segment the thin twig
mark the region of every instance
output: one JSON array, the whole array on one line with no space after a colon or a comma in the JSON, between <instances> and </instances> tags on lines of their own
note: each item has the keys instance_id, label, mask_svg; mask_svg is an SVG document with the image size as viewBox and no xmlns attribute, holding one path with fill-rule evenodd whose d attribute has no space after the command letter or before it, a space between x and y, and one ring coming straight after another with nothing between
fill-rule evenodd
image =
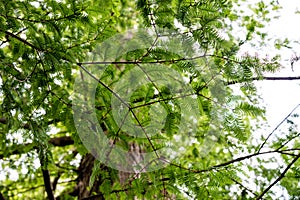
<instances>
[{"instance_id":1,"label":"thin twig","mask_svg":"<svg viewBox=\"0 0 300 200\"><path fill-rule=\"evenodd\" d=\"M276 180L265 189L256 199L258 200L262 199L263 196L277 183L283 178L284 178L285 175L295 162L300 158L300 154L298 154L297 157L295 157L292 161L285 169Z\"/></svg>"},{"instance_id":2,"label":"thin twig","mask_svg":"<svg viewBox=\"0 0 300 200\"><path fill-rule=\"evenodd\" d=\"M282 151L272 150L274 151L259 152L255 153L240 157L234 159L226 162L209 167L208 168L199 170L200 169L195 169L187 168L177 164L171 162L165 159L161 158L163 160L167 163L176 167L178 167L182 169L190 171L194 173L202 173L210 171L221 167L225 167L232 164L254 157L266 154L277 153L281 154L285 154L289 151L300 150L300 149L296 148L297 149L289 149Z\"/></svg>"},{"instance_id":3,"label":"thin twig","mask_svg":"<svg viewBox=\"0 0 300 200\"><path fill-rule=\"evenodd\" d=\"M257 152L259 153L266 143L267 141L280 126L288 119L291 115L300 105L299 103L298 105L296 105L288 115L279 123L267 137L264 141L260 147Z\"/></svg>"}]
</instances>

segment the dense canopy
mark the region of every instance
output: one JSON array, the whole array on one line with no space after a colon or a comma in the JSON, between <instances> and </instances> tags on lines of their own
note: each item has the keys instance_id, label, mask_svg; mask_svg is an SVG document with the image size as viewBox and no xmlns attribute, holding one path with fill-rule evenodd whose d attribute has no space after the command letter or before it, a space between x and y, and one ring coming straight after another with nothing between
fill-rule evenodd
<instances>
[{"instance_id":1,"label":"dense canopy","mask_svg":"<svg viewBox=\"0 0 300 200\"><path fill-rule=\"evenodd\" d=\"M264 26L274 19L274 15L281 7L277 1L257 1L248 6L244 0L168 0L107 1L103 0L16 0L12 1L2 0L0 4L0 194L0 200L13 199L193 199L299 199L300 193L299 130L297 126L297 105L272 132L261 134L267 119L254 81L293 79L269 76L282 67L280 55L268 56L243 52L243 46L251 44L255 50L266 43L269 37ZM280 43L277 39L274 48L279 48L288 44L288 39ZM298 56L291 61L298 62Z\"/></svg>"}]
</instances>

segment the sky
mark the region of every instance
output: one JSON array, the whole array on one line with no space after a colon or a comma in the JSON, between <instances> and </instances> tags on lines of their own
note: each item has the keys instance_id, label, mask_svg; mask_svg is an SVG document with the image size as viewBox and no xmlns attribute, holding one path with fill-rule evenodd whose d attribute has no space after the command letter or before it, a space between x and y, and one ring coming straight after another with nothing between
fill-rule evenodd
<instances>
[{"instance_id":1,"label":"sky","mask_svg":"<svg viewBox=\"0 0 300 200\"><path fill-rule=\"evenodd\" d=\"M258 91L262 96L266 107L268 123L271 129L279 123L296 105L300 103L300 80L286 81L271 81L257 81ZM272 20L265 28L270 37L283 39L286 38L300 42L300 31L298 31L297 24L300 20L300 14L294 14L300 7L298 0L280 0L278 1L283 8L278 14L280 17L276 20ZM294 63L294 72L292 71L290 61L291 57L296 55L300 57L300 44L293 44L291 49L283 48L280 50L276 50L271 44L259 50L249 47L244 47L246 51L254 51L262 55L268 54L271 55L280 54L282 59L282 69L275 73L267 76L285 76L289 77L300 76L300 61Z\"/></svg>"},{"instance_id":2,"label":"sky","mask_svg":"<svg viewBox=\"0 0 300 200\"><path fill-rule=\"evenodd\" d=\"M256 83L259 87L263 98L266 104L268 122L271 129L275 126L296 106L300 103L300 81L264 81L261 83ZM298 28L296 23L300 21L300 14L294 14L300 7L298 0L280 0L279 3L283 8L280 14L280 18L274 21L270 24L268 28L268 32L271 36L284 38L285 36L291 40L299 41L300 37L300 32ZM294 73L291 69L290 58L295 55L300 56L300 44L294 44L291 49L285 48L281 49L280 52L283 60L282 64L285 68L276 73L276 76L300 76L300 61L294 63ZM267 52L270 50L266 49L265 51ZM299 108L297 111L300 112Z\"/></svg>"}]
</instances>

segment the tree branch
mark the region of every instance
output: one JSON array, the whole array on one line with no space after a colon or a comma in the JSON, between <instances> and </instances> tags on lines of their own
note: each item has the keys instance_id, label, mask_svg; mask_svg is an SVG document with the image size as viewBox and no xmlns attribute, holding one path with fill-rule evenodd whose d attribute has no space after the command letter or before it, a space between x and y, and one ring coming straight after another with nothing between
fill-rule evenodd
<instances>
[{"instance_id":1,"label":"tree branch","mask_svg":"<svg viewBox=\"0 0 300 200\"><path fill-rule=\"evenodd\" d=\"M257 196L257 194L253 191L245 186L241 183L235 179L234 178L230 178L230 179L242 188L246 191L250 193L255 196Z\"/></svg>"},{"instance_id":2,"label":"tree branch","mask_svg":"<svg viewBox=\"0 0 300 200\"><path fill-rule=\"evenodd\" d=\"M8 157L12 155L21 154L26 153L30 151L38 148L37 146L32 143L29 143L25 144L15 145L13 148L15 149L8 153L1 153L0 155L0 159L3 159L4 157ZM61 147L62 147L74 144L74 140L69 136L61 136L63 137L59 137L51 138L48 142L54 146Z\"/></svg>"},{"instance_id":3,"label":"tree branch","mask_svg":"<svg viewBox=\"0 0 300 200\"><path fill-rule=\"evenodd\" d=\"M21 125L20 128L26 129L30 129L31 128L29 124L27 123L25 123ZM8 124L8 121L5 117L1 117L0 119L0 123L4 124ZM55 123L59 121L57 120L54 119L54 120L47 121L49 122L46 124L50 125Z\"/></svg>"},{"instance_id":4,"label":"tree branch","mask_svg":"<svg viewBox=\"0 0 300 200\"><path fill-rule=\"evenodd\" d=\"M2 117L1 119L0 117L0 123L5 124L9 123L8 122L8 120L7 119ZM30 125L26 123L26 124L21 125L21 128L26 129L30 129Z\"/></svg>"},{"instance_id":5,"label":"tree branch","mask_svg":"<svg viewBox=\"0 0 300 200\"><path fill-rule=\"evenodd\" d=\"M299 103L298 105L296 105L288 115L279 123L267 137L264 141L259 148L257 152L259 153L264 146L268 140L279 127L289 118L300 105Z\"/></svg>"},{"instance_id":6,"label":"tree branch","mask_svg":"<svg viewBox=\"0 0 300 200\"><path fill-rule=\"evenodd\" d=\"M284 178L284 177L287 172L296 161L300 158L300 154L298 154L297 157L295 157L292 161L285 169L276 180L263 191L257 198L257 200L263 199L261 198L277 183L283 178Z\"/></svg>"},{"instance_id":7,"label":"tree branch","mask_svg":"<svg viewBox=\"0 0 300 200\"><path fill-rule=\"evenodd\" d=\"M49 144L52 144L53 146L62 147L74 144L74 140L69 136L61 136L63 137L58 137L52 138L49 140Z\"/></svg>"},{"instance_id":8,"label":"tree branch","mask_svg":"<svg viewBox=\"0 0 300 200\"><path fill-rule=\"evenodd\" d=\"M103 200L103 194L97 194L90 196L80 199L83 200L101 200L101 197ZM113 190L112 189L111 194L114 193L126 192L127 191L132 190L132 188L128 187L126 188L117 190ZM161 179L158 181L162 181L164 184L164 182L172 180L171 179L166 177ZM143 189L146 193L145 188L146 188L150 186L155 184L157 182L148 182L147 185L148 186Z\"/></svg>"},{"instance_id":9,"label":"tree branch","mask_svg":"<svg viewBox=\"0 0 300 200\"><path fill-rule=\"evenodd\" d=\"M22 18L18 17L11 16L0 14L0 16L2 16L6 18L10 18L15 19L22 21L25 21L35 23L40 23L55 22L66 19L71 19L76 17L80 15L80 13L84 10L77 10L79 11L74 11L74 13L70 15L65 16L57 18L46 19L44 18L48 15L46 15L37 20L31 19Z\"/></svg>"},{"instance_id":10,"label":"tree branch","mask_svg":"<svg viewBox=\"0 0 300 200\"><path fill-rule=\"evenodd\" d=\"M253 81L271 80L279 81L280 80L288 81L289 80L300 80L300 76L296 76L294 77L254 77L250 79L238 81L230 81L226 82L226 85L231 85L244 82Z\"/></svg>"},{"instance_id":11,"label":"tree branch","mask_svg":"<svg viewBox=\"0 0 300 200\"><path fill-rule=\"evenodd\" d=\"M156 63L154 64L160 63L158 64L167 63L172 63L180 61L185 61L197 59L207 56L214 56L212 55L203 55L193 58L185 58L173 60L166 60L148 61L149 62L141 61L110 61L112 62L106 61L100 61L86 62L78 63L76 64L80 66L85 65L94 65L99 64L97 65L114 64L151 64ZM224 84L227 85L231 85L244 82L254 81L269 80L273 80L277 81L282 80L286 81L291 80L300 80L300 76L290 77L270 77L265 76L261 77L253 77L249 79L245 80L229 81Z\"/></svg>"},{"instance_id":12,"label":"tree branch","mask_svg":"<svg viewBox=\"0 0 300 200\"><path fill-rule=\"evenodd\" d=\"M54 179L52 183L52 187L53 191L55 191L59 180L61 176L61 174L59 171L58 174Z\"/></svg>"},{"instance_id":13,"label":"tree branch","mask_svg":"<svg viewBox=\"0 0 300 200\"><path fill-rule=\"evenodd\" d=\"M299 147L294 149L290 149L279 151L280 150L275 150L263 152L259 152L236 158L232 160L219 164L215 165L205 169L190 169L179 165L171 162L163 158L160 158L167 163L168 163L173 166L177 167L181 169L187 170L194 173L202 173L210 171L214 169L220 168L221 167L225 167L232 164L254 157L266 154L277 153L282 154L286 154L286 152L291 151L296 151L294 150L300 151Z\"/></svg>"},{"instance_id":14,"label":"tree branch","mask_svg":"<svg viewBox=\"0 0 300 200\"><path fill-rule=\"evenodd\" d=\"M5 30L0 29L0 31L4 33L9 36L18 40L24 44L30 47L35 50L40 51L41 51L43 50L39 48L32 44L26 40L8 31L3 31Z\"/></svg>"},{"instance_id":15,"label":"tree branch","mask_svg":"<svg viewBox=\"0 0 300 200\"><path fill-rule=\"evenodd\" d=\"M6 199L0 191L0 200L6 200Z\"/></svg>"},{"instance_id":16,"label":"tree branch","mask_svg":"<svg viewBox=\"0 0 300 200\"><path fill-rule=\"evenodd\" d=\"M49 170L42 169L42 172L44 181L45 189L47 193L48 199L51 200L55 200L54 193L53 195L52 185L51 183Z\"/></svg>"}]
</instances>

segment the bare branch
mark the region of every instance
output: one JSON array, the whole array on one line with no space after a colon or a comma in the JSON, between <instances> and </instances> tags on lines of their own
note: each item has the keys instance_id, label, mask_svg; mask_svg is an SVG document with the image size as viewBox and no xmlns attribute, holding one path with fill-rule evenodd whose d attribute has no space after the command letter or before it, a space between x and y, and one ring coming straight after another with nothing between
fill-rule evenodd
<instances>
[{"instance_id":1,"label":"bare branch","mask_svg":"<svg viewBox=\"0 0 300 200\"><path fill-rule=\"evenodd\" d=\"M300 154L298 154L297 157L295 157L292 161L285 169L276 180L265 189L256 199L258 200L262 199L263 196L277 183L283 178L284 178L284 177L287 172L292 166L300 157Z\"/></svg>"},{"instance_id":2,"label":"bare branch","mask_svg":"<svg viewBox=\"0 0 300 200\"><path fill-rule=\"evenodd\" d=\"M48 197L49 200L55 200L55 198L53 192L52 185L51 183L49 170L42 169L42 172L44 181L45 189L47 193Z\"/></svg>"},{"instance_id":3,"label":"bare branch","mask_svg":"<svg viewBox=\"0 0 300 200\"><path fill-rule=\"evenodd\" d=\"M298 105L296 105L288 115L279 123L267 137L259 148L257 152L259 153L266 143L267 141L276 130L288 119L291 115L300 105L299 103Z\"/></svg>"},{"instance_id":4,"label":"bare branch","mask_svg":"<svg viewBox=\"0 0 300 200\"><path fill-rule=\"evenodd\" d=\"M246 191L250 193L255 196L257 196L257 194L253 191L245 186L241 183L235 179L233 178L230 179Z\"/></svg>"},{"instance_id":5,"label":"bare branch","mask_svg":"<svg viewBox=\"0 0 300 200\"><path fill-rule=\"evenodd\" d=\"M239 81L230 81L225 84L230 85L231 85L244 82L258 81L267 80L273 80L275 81L284 80L288 81L286 80L300 80L300 76L290 77L266 77L262 76L264 77L254 77L250 79Z\"/></svg>"},{"instance_id":6,"label":"bare branch","mask_svg":"<svg viewBox=\"0 0 300 200\"><path fill-rule=\"evenodd\" d=\"M295 150L299 151L300 149L296 148L297 149L289 149L281 151L277 150L268 151L264 152L259 152L236 158L226 162L209 167L205 169L190 169L179 165L171 162L163 158L159 158L161 159L173 166L177 167L181 169L187 170L193 173L202 173L210 171L214 169L217 169L221 167L225 167L232 164L254 157L266 154L276 153L283 154L287 154L288 151L295 151Z\"/></svg>"}]
</instances>

